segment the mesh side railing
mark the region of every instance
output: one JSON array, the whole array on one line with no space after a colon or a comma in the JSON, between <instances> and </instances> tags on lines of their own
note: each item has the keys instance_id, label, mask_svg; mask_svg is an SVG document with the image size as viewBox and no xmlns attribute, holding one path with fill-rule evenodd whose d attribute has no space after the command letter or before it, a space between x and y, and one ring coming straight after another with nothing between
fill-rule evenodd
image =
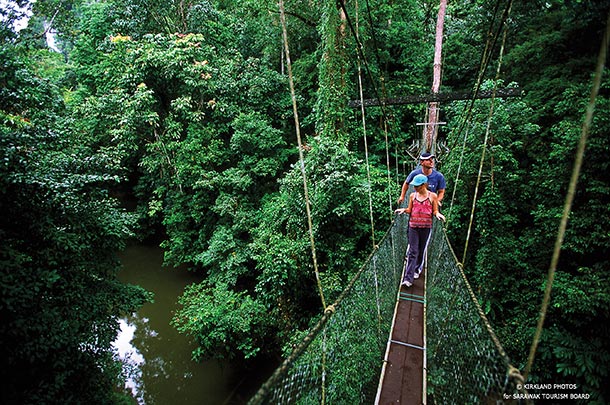
<instances>
[{"instance_id":1,"label":"mesh side railing","mask_svg":"<svg viewBox=\"0 0 610 405\"><path fill-rule=\"evenodd\" d=\"M390 331L407 243L408 215L398 215L375 250L338 298L325 312L303 341L299 344L249 402L249 404L369 404L374 402L387 341Z\"/></svg>"},{"instance_id":2,"label":"mesh side railing","mask_svg":"<svg viewBox=\"0 0 610 405\"><path fill-rule=\"evenodd\" d=\"M427 393L429 403L438 404L455 404L500 403L517 398L523 381L519 372L509 364L509 360L482 311L449 243L444 228L437 222L434 227L428 254L427 287L427 318L426 322L427 334Z\"/></svg>"}]
</instances>

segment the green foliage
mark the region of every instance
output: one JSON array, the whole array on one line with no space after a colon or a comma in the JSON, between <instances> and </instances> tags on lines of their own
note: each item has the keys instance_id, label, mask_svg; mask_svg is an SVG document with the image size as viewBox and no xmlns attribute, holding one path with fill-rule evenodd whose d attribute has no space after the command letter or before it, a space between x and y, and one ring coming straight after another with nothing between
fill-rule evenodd
<instances>
[{"instance_id":1,"label":"green foliage","mask_svg":"<svg viewBox=\"0 0 610 405\"><path fill-rule=\"evenodd\" d=\"M79 143L60 117L62 104L56 88L40 77L8 46L1 49L4 67L1 80L4 85L0 115L0 208L3 213L0 222L2 245L0 249L0 311L3 319L0 334L2 364L3 400L8 403L109 403L120 372L113 358L111 344L118 331L117 316L135 309L150 297L140 288L121 284L116 278L118 267L116 252L124 246L125 239L131 236L135 218L119 208L117 202L109 197L108 188L119 179L108 155L93 152L87 144Z\"/></svg>"},{"instance_id":2,"label":"green foliage","mask_svg":"<svg viewBox=\"0 0 610 405\"><path fill-rule=\"evenodd\" d=\"M364 167L354 154L328 140L322 139L312 144L312 150L307 153L305 161L316 255L322 284L327 302L334 300L350 278L370 246L370 227L368 207L368 186ZM310 241L308 235L306 204L301 171L295 166L284 178L278 195L265 200L259 225L255 231L254 250L259 275L257 289L264 301L275 310L284 311L278 318L298 320L304 309L311 310L315 313L320 310L320 299L313 267ZM374 190L374 197L377 201L383 192L383 176L379 176L371 186Z\"/></svg>"},{"instance_id":3,"label":"green foliage","mask_svg":"<svg viewBox=\"0 0 610 405\"><path fill-rule=\"evenodd\" d=\"M244 58L236 48L239 28L234 22L210 26L216 19L196 21L205 34L112 35L99 42L95 56L81 60L78 45L75 51L76 72L88 80L73 96L75 108L83 113L77 127L88 128L87 135L103 148L117 151L121 166L141 170L136 191L140 199L140 211L163 223L167 238L164 242L166 263L179 265L185 263L208 272L207 286L222 284L209 300L213 303L224 294L239 297L246 294L243 289L254 282L252 254L250 248L251 230L256 224L256 211L262 197L278 188L276 178L285 167L289 149L281 129L281 118L270 114L288 101L287 97L272 97L277 91L280 77L255 58ZM257 326L240 332L226 332L234 336L225 343L226 351L216 353L218 338L199 339L201 347L195 354L195 358L229 355L232 350L241 351L247 358L255 354L269 329ZM182 301L182 313L202 313L202 319L213 316L205 312L206 302L192 298L187 291ZM200 325L182 322L178 314L176 319L182 331L198 336L208 334ZM254 325L257 321L259 303L252 300L251 310L243 307L243 322ZM229 22L220 11L209 9L208 13ZM222 329L220 318L216 318L207 326ZM213 28L221 37L209 35L208 28ZM244 344L239 340L251 335L253 340Z\"/></svg>"},{"instance_id":4,"label":"green foliage","mask_svg":"<svg viewBox=\"0 0 610 405\"><path fill-rule=\"evenodd\" d=\"M601 404L605 403L604 386L608 378L609 371L607 366L610 356L605 347L607 341L601 336L592 335L584 336L578 335L558 325L548 326L544 338L544 344L539 355L541 364L537 368L538 377L547 379L560 378L563 383L570 383L578 386L577 392L590 393L590 398L587 403Z\"/></svg>"},{"instance_id":5,"label":"green foliage","mask_svg":"<svg viewBox=\"0 0 610 405\"><path fill-rule=\"evenodd\" d=\"M114 316L146 300L143 291L119 285L114 278L117 263L113 256L139 220L142 234L161 234L168 264L184 264L206 275L206 281L187 290L173 324L199 341L195 359L218 356L252 357L264 350L274 351L308 326L321 309L312 260L303 183L297 156L277 6L272 0L163 2L139 0L124 2L35 2L32 26L19 36L2 23L0 57L1 208L7 213L2 220L2 285L3 345L9 369L24 357L31 367L21 382L40 381L40 398L60 398L76 375L85 375L98 403L116 375L108 347L116 331ZM526 91L520 99L495 100L473 227L465 267L505 347L517 366L522 366L529 347L587 100L594 63L609 6L606 1L554 1L514 3L501 73L504 83L515 82ZM346 5L350 22L342 20L336 3L287 1L287 23L318 264L327 301L336 297L371 247L369 192L375 229L384 229L388 193L395 196L402 179L387 185L386 156L388 146L391 166L403 164L406 145L421 135L415 125L425 113L421 104L366 109L370 180L365 166L360 112L348 109L346 101L359 98L357 62L361 63L364 98L391 97L428 93L431 77L437 2L371 0L357 10L352 3ZM552 381L566 378L590 390L601 403L609 397L602 382L607 376L607 322L610 236L604 220L610 213L608 180L609 82L605 75L564 245L534 379ZM494 1L450 2L445 29L442 91L472 89L486 40L498 21ZM463 133L446 135L451 151L440 163L448 182L444 210L458 254L464 246L491 99L475 103L462 150ZM46 54L41 36L43 20L54 18L62 54ZM464 103L443 103L444 131L460 127ZM138 197L137 218L120 209L110 195L120 190ZM351 29L357 27L363 54L359 53ZM495 69L496 48L485 76Z\"/></svg>"},{"instance_id":6,"label":"green foliage","mask_svg":"<svg viewBox=\"0 0 610 405\"><path fill-rule=\"evenodd\" d=\"M237 293L228 288L225 283L217 283L212 287L206 282L188 286L179 301L183 308L176 315L172 322L180 331L192 335L197 341L199 346L193 353L194 360L200 360L204 358L233 358L239 354L245 358L251 358L259 352L261 345L260 341L268 331L267 323L268 317L265 307L244 293Z\"/></svg>"},{"instance_id":7,"label":"green foliage","mask_svg":"<svg viewBox=\"0 0 610 405\"><path fill-rule=\"evenodd\" d=\"M483 168L466 268L483 301L489 304L489 315L504 346L515 364L523 368L533 336L552 252L583 121L599 39L591 40L597 45L575 46L572 38L580 37L586 25L589 34L599 32L600 22L599 2L563 4L549 5L551 12L528 15L532 5L515 10L524 28L515 34L520 44L509 49L505 64L507 73L527 89L525 97L518 101L496 101L491 129L491 138ZM573 382L602 404L609 395L602 382L609 372L603 365L609 353L603 343L608 341L607 317L609 296L604 289L608 275L608 228L597 219L608 216L608 194L606 167L608 121L607 76L597 103L584 163L563 246L542 340L539 347L531 379L538 382L559 381ZM452 238L463 246L481 152L480 143L469 143L476 137L481 142L483 130L471 127L461 168L460 180L455 182L456 202L450 219ZM457 171L458 159L454 153L443 168L450 178ZM463 134L453 140L458 144ZM580 9L575 15L572 7Z\"/></svg>"}]
</instances>

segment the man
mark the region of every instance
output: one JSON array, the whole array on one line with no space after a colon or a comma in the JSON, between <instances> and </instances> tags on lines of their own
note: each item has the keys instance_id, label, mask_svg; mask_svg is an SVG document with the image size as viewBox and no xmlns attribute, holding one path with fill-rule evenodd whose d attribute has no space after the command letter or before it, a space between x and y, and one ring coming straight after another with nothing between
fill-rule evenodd
<instances>
[{"instance_id":1,"label":"man","mask_svg":"<svg viewBox=\"0 0 610 405\"><path fill-rule=\"evenodd\" d=\"M443 174L434 168L435 161L434 163L435 156L427 152L420 155L420 166L411 172L407 177L402 187L401 194L398 200L399 206L404 200L410 183L417 174L422 174L428 177L428 190L437 194L439 205L442 205L442 201L444 196L446 185L445 179Z\"/></svg>"}]
</instances>

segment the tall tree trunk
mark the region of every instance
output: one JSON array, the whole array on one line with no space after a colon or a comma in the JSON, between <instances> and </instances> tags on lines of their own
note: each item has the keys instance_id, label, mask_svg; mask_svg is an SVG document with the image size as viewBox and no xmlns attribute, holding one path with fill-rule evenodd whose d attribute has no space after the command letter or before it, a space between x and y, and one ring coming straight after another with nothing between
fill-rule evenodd
<instances>
[{"instance_id":1,"label":"tall tree trunk","mask_svg":"<svg viewBox=\"0 0 610 405\"><path fill-rule=\"evenodd\" d=\"M433 73L433 77L432 94L438 94L440 87L442 72L442 49L444 22L447 4L447 0L441 0L437 18L435 47ZM438 133L439 111L439 102L430 102L428 105L428 121L424 128L424 146L426 151L430 152L434 152L433 148L435 147L436 139Z\"/></svg>"},{"instance_id":2,"label":"tall tree trunk","mask_svg":"<svg viewBox=\"0 0 610 405\"><path fill-rule=\"evenodd\" d=\"M345 51L345 37L347 29L346 15L341 7L337 7L336 2L324 2L325 6L320 27L322 54L319 64L319 84L317 107L318 115L316 119L317 124L316 133L338 140L345 137L344 119L347 107L345 101L346 97L346 67L348 63Z\"/></svg>"}]
</instances>

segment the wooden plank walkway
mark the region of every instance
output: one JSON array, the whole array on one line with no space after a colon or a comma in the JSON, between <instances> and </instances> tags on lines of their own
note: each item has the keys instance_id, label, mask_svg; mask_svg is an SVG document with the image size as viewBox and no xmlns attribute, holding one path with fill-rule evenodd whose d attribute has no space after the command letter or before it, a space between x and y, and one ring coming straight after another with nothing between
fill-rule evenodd
<instances>
[{"instance_id":1,"label":"wooden plank walkway","mask_svg":"<svg viewBox=\"0 0 610 405\"><path fill-rule=\"evenodd\" d=\"M425 396L425 340L424 336L425 326L425 307L424 303L425 291L425 269L411 288L401 287L398 301L396 306L391 337L386 352L385 364L383 368L376 400L376 404L382 405L395 404L403 404L414 405L426 403Z\"/></svg>"}]
</instances>

